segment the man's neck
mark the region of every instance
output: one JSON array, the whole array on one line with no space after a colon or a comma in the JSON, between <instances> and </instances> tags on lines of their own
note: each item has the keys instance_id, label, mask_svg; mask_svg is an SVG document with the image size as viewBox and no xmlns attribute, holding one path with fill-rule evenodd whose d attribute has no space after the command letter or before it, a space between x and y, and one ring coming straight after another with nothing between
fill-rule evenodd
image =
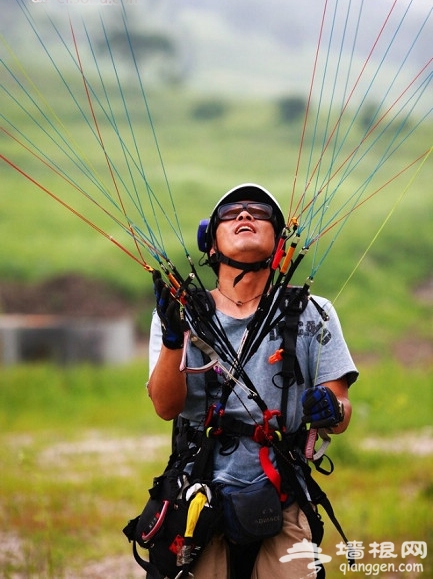
<instances>
[{"instance_id":1,"label":"man's neck","mask_svg":"<svg viewBox=\"0 0 433 579\"><path fill-rule=\"evenodd\" d=\"M211 291L215 301L217 309L225 313L234 317L243 318L248 316L255 312L262 296L265 290L269 274L269 270L261 270L257 272L248 272L236 285L232 285L239 271L233 268L225 267L222 265L219 272L219 277L216 290Z\"/></svg>"}]
</instances>

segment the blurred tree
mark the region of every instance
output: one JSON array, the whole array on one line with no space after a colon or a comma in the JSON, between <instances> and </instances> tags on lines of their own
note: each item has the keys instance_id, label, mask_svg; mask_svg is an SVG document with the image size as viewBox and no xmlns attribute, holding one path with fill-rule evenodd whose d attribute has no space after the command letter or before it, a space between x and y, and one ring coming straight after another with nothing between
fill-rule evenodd
<instances>
[{"instance_id":1,"label":"blurred tree","mask_svg":"<svg viewBox=\"0 0 433 579\"><path fill-rule=\"evenodd\" d=\"M302 96L293 95L283 97L278 100L277 104L279 120L285 123L290 123L295 121L302 117L304 114L307 106L307 102L306 98Z\"/></svg>"},{"instance_id":2,"label":"blurred tree","mask_svg":"<svg viewBox=\"0 0 433 579\"><path fill-rule=\"evenodd\" d=\"M153 29L130 30L127 36L123 30L112 30L109 35L110 50L122 57L126 63L131 63L131 49L139 67L146 70L146 76L162 82L177 83L181 81L185 73L183 69L181 51L176 40L168 31ZM108 54L107 40L101 38L98 44L98 52L101 57Z\"/></svg>"},{"instance_id":3,"label":"blurred tree","mask_svg":"<svg viewBox=\"0 0 433 579\"><path fill-rule=\"evenodd\" d=\"M360 120L362 127L366 130L370 128L376 122L380 119L380 110L379 106L371 102L364 105L361 110L360 115Z\"/></svg>"},{"instance_id":4,"label":"blurred tree","mask_svg":"<svg viewBox=\"0 0 433 579\"><path fill-rule=\"evenodd\" d=\"M227 105L220 100L214 99L210 100L203 101L195 105L192 111L192 117L197 120L211 120L215 119L220 118L227 112Z\"/></svg>"}]
</instances>

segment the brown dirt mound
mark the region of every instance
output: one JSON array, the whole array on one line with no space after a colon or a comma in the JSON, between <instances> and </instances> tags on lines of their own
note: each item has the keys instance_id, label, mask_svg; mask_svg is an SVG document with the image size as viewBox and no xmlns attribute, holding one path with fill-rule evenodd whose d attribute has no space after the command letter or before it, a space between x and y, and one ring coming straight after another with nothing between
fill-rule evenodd
<instances>
[{"instance_id":1,"label":"brown dirt mound","mask_svg":"<svg viewBox=\"0 0 433 579\"><path fill-rule=\"evenodd\" d=\"M0 312L7 314L49 314L71 316L96 317L116 317L133 313L133 305L128 300L106 284L98 280L90 279L78 275L70 274L61 276L36 284L29 285L17 282L4 282L0 284Z\"/></svg>"}]
</instances>

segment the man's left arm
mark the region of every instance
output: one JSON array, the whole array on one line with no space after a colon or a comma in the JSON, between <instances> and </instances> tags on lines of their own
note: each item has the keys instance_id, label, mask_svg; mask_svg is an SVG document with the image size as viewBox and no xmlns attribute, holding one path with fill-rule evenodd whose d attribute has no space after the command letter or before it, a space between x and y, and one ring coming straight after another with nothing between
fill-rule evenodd
<instances>
[{"instance_id":1,"label":"man's left arm","mask_svg":"<svg viewBox=\"0 0 433 579\"><path fill-rule=\"evenodd\" d=\"M334 426L329 426L328 432L334 434L340 434L346 430L350 422L352 411L352 406L349 397L349 389L346 378L343 378L325 383L324 386L331 390L339 403L343 405L343 420Z\"/></svg>"},{"instance_id":2,"label":"man's left arm","mask_svg":"<svg viewBox=\"0 0 433 579\"><path fill-rule=\"evenodd\" d=\"M301 422L310 424L311 428L324 429L329 433L338 434L345 431L350 421L352 410L348 395L348 383L346 377L325 382L315 387L305 390L302 397L303 411L304 414Z\"/></svg>"}]
</instances>

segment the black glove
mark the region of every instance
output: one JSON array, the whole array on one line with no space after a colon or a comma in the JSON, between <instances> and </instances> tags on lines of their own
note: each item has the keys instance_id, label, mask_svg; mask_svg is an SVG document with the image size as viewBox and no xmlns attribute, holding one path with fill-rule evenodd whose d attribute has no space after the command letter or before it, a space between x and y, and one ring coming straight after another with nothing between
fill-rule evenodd
<instances>
[{"instance_id":1,"label":"black glove","mask_svg":"<svg viewBox=\"0 0 433 579\"><path fill-rule=\"evenodd\" d=\"M161 278L161 274L158 270L154 270L152 274L154 286L154 292L156 299L156 311L161 321L162 329L162 340L164 345L168 348L173 350L182 348L184 339L181 319L180 314L180 303L173 298L167 285Z\"/></svg>"},{"instance_id":2,"label":"black glove","mask_svg":"<svg viewBox=\"0 0 433 579\"><path fill-rule=\"evenodd\" d=\"M329 388L322 386L309 388L303 392L302 399L303 409L304 415L302 419L302 423L311 423L311 428L323 428L335 426L341 422L344 418L344 405L338 400L333 392Z\"/></svg>"}]
</instances>

